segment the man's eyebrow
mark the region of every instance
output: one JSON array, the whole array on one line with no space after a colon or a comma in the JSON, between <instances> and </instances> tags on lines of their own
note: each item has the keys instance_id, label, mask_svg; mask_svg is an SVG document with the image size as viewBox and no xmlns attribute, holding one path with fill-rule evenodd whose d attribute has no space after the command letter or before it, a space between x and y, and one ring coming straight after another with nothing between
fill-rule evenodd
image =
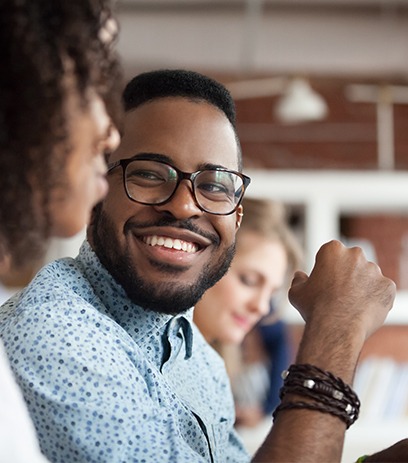
<instances>
[{"instance_id":1,"label":"man's eyebrow","mask_svg":"<svg viewBox=\"0 0 408 463\"><path fill-rule=\"evenodd\" d=\"M212 170L235 170L222 165L215 164L209 163L204 163L199 165L199 170L209 169Z\"/></svg>"},{"instance_id":2,"label":"man's eyebrow","mask_svg":"<svg viewBox=\"0 0 408 463\"><path fill-rule=\"evenodd\" d=\"M133 155L128 159L135 159L152 160L161 161L174 166L175 164L173 159L169 155L157 153L147 152L143 152ZM204 169L217 170L221 169L224 170L234 170L222 165L215 164L209 163L203 163L198 165L198 170L206 170Z\"/></svg>"},{"instance_id":3,"label":"man's eyebrow","mask_svg":"<svg viewBox=\"0 0 408 463\"><path fill-rule=\"evenodd\" d=\"M130 157L129 159L133 160L134 159L149 160L153 160L160 161L167 163L172 164L172 160L170 156L164 154L148 152L140 152Z\"/></svg>"}]
</instances>

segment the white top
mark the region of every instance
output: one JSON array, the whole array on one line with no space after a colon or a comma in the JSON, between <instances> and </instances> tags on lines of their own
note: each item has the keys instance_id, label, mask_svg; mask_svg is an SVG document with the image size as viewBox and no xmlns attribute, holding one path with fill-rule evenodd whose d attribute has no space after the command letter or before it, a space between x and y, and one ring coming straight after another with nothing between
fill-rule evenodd
<instances>
[{"instance_id":1,"label":"white top","mask_svg":"<svg viewBox=\"0 0 408 463\"><path fill-rule=\"evenodd\" d=\"M5 287L0 281L0 305L4 303L5 302L19 290L18 288L11 288Z\"/></svg>"},{"instance_id":2,"label":"white top","mask_svg":"<svg viewBox=\"0 0 408 463\"><path fill-rule=\"evenodd\" d=\"M35 430L29 415L21 392L15 380L9 365L8 360L3 345L0 340L0 462L15 463L47 463L48 460L41 454L37 440Z\"/></svg>"}]
</instances>

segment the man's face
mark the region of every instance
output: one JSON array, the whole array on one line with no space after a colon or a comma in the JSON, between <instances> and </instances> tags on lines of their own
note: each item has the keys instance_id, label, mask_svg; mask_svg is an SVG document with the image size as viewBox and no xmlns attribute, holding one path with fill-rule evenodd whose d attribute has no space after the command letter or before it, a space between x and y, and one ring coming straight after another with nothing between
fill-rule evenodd
<instances>
[{"instance_id":1,"label":"man's face","mask_svg":"<svg viewBox=\"0 0 408 463\"><path fill-rule=\"evenodd\" d=\"M101 261L114 277L124 288L130 298L140 306L160 312L179 313L194 305L206 290L222 277L228 268L234 253L235 235L240 219L236 212L227 216L217 216L201 211L193 198L191 181L185 180L181 182L171 200L165 204L152 206L143 205L132 201L127 197L123 185L122 168L118 167L109 174L109 194L101 205L97 207L88 235L91 244ZM168 163L185 172L193 172L210 166L238 170L238 148L233 129L225 115L212 105L202 102L192 102L186 98L161 98L145 104L126 114L124 134L121 144L109 161L111 162L141 154L166 156Z\"/></svg>"}]
</instances>

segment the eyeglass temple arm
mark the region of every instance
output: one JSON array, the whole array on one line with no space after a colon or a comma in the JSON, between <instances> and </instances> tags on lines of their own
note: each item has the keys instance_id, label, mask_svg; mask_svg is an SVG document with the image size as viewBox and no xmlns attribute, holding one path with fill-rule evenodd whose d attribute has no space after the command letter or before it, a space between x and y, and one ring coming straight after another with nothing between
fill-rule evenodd
<instances>
[{"instance_id":1,"label":"eyeglass temple arm","mask_svg":"<svg viewBox=\"0 0 408 463\"><path fill-rule=\"evenodd\" d=\"M120 165L121 165L121 161L119 160L120 161L116 161L112 163L107 166L108 167L107 171L108 173Z\"/></svg>"}]
</instances>

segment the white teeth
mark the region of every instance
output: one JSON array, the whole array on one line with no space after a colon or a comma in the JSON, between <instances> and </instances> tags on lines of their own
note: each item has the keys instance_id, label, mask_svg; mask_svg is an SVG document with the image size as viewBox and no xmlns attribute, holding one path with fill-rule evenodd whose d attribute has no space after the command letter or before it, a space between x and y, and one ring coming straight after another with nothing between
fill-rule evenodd
<instances>
[{"instance_id":1,"label":"white teeth","mask_svg":"<svg viewBox=\"0 0 408 463\"><path fill-rule=\"evenodd\" d=\"M170 238L166 238L164 242L164 247L169 248L173 248L173 240Z\"/></svg>"},{"instance_id":2,"label":"white teeth","mask_svg":"<svg viewBox=\"0 0 408 463\"><path fill-rule=\"evenodd\" d=\"M162 246L170 249L181 250L188 253L193 253L197 252L198 248L195 244L186 242L179 239L173 239L169 237L166 237L154 235L149 235L151 236L144 237L143 240L146 244L153 246Z\"/></svg>"},{"instance_id":3,"label":"white teeth","mask_svg":"<svg viewBox=\"0 0 408 463\"><path fill-rule=\"evenodd\" d=\"M180 240L176 239L173 244L173 248L177 250L181 250L182 249L182 245Z\"/></svg>"}]
</instances>

